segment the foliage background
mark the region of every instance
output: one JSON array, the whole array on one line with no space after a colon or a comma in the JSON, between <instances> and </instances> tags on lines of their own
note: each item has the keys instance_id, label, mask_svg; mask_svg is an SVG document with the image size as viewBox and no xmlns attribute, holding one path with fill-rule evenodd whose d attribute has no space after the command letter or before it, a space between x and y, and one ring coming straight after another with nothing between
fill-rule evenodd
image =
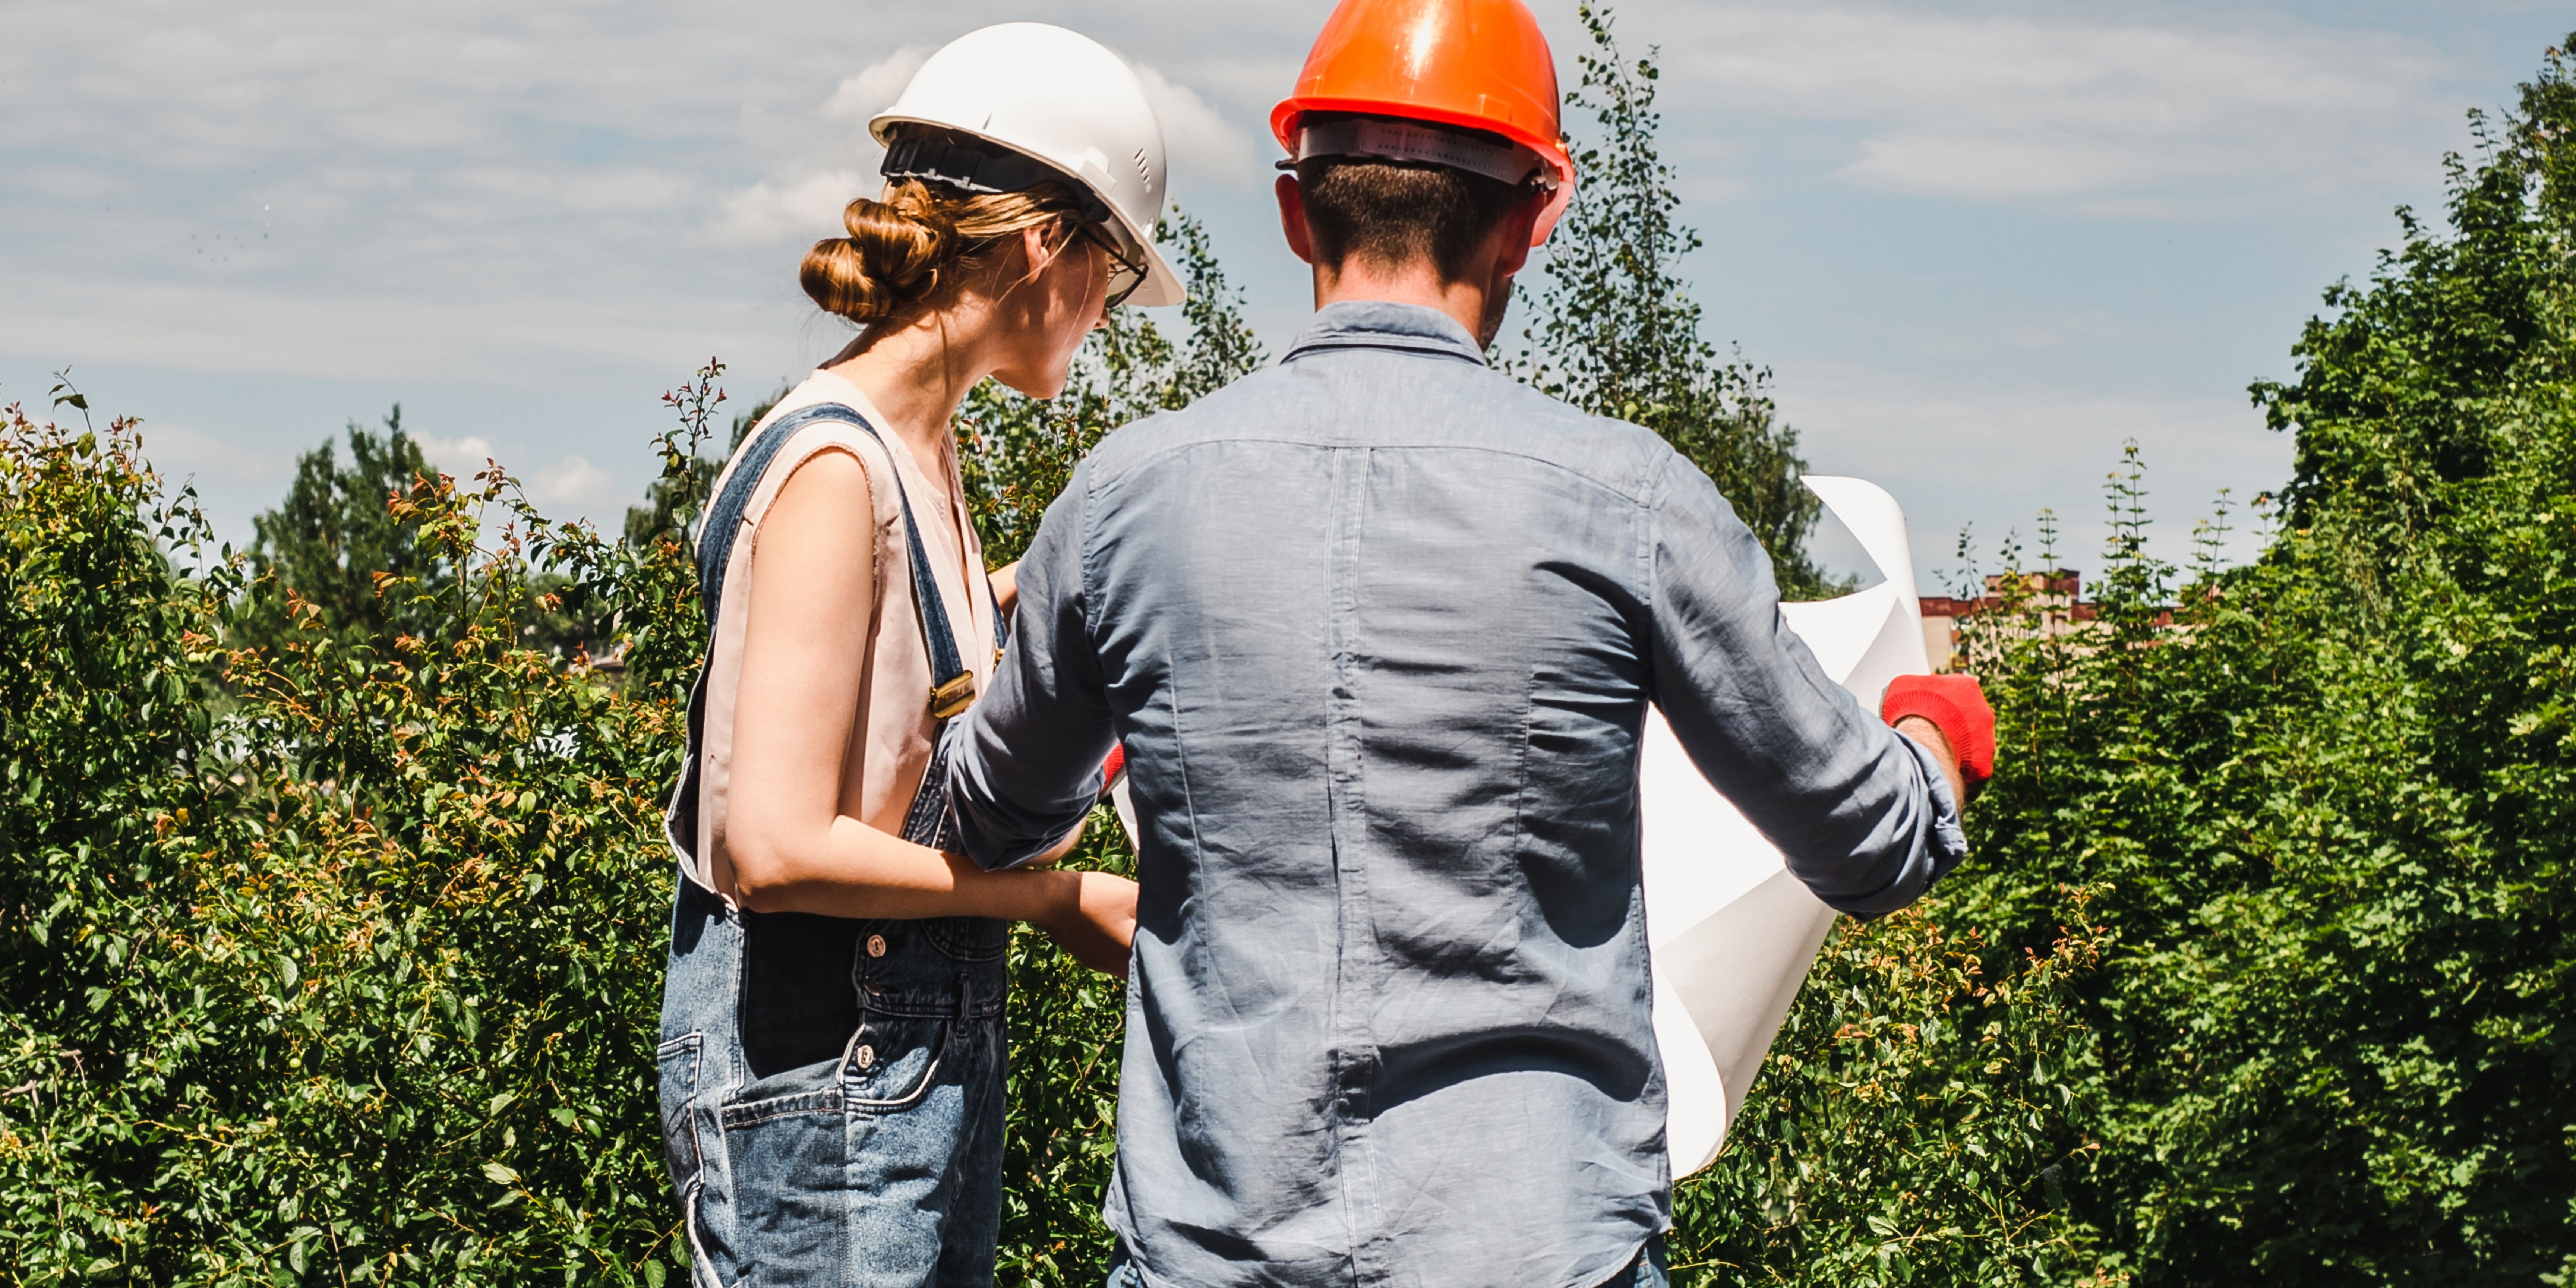
<instances>
[{"instance_id":1,"label":"foliage background","mask_svg":"<svg viewBox=\"0 0 2576 1288\"><path fill-rule=\"evenodd\" d=\"M2486 121L2438 223L2415 218L2366 284L2337 284L2296 344L2299 378L2254 394L2300 450L2294 479L2255 507L2265 553L2250 567L2220 567L2214 536L2184 569L2147 559L2144 463L2113 475L2099 622L2077 629L2014 574L2058 563L2049 527L1992 555L2007 603L1970 631L2005 730L2000 772L1972 817L1978 856L1924 904L1831 940L1718 1164L1677 1192L1676 1278L1724 1283L2568 1283L2576 1280L2576 1058L2563 1020L2576 950L2568 884L2576 737L2576 352L2569 311L2576 90L2554 50L2513 111ZM311 457L251 553L214 548L190 496L152 475L132 423L94 427L76 390L54 391L64 427L12 410L0 443L0 1283L668 1283L685 1272L656 1152L649 1064L671 876L655 822L681 746L676 713L702 634L684 536L725 426L714 364L669 396L664 476L615 539L543 519L496 469L462 483L427 472L394 421ZM1822 587L1801 545L1814 513L1759 370L1717 355L1677 273L1691 245L1654 146L1654 58L1623 58L1606 14L1587 11L1585 188L1532 295L1512 371L1584 406L1651 425L1722 481L1794 589ZM1032 936L1015 941L1014 1100L1003 1269L1012 1284L1097 1283L1121 999ZM1079 452L1127 418L1189 400L1263 361L1202 233L1180 218L1164 234L1192 276L1193 302L1171 334L1130 316L1093 339L1071 390L1048 405L978 389L959 420L969 484L996 559L1015 555ZM1128 864L1109 827L1082 861Z\"/></svg>"}]
</instances>

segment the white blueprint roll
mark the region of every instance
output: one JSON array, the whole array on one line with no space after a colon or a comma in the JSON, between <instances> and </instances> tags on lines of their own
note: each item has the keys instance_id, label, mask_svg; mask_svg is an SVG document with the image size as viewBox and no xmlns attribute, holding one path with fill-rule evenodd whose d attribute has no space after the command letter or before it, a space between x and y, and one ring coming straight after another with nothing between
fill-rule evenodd
<instances>
[{"instance_id":1,"label":"white blueprint roll","mask_svg":"<svg viewBox=\"0 0 2576 1288\"><path fill-rule=\"evenodd\" d=\"M1642 741L1640 775L1644 895L1654 974L1654 1022L1668 1081L1668 1152L1676 1180L1713 1161L1836 915L1786 871L1783 857L1697 772L1659 712L1649 709ZM1829 601L1782 604L1782 614L1833 678L1874 711L1885 684L1898 675L1930 672L1904 516L1892 497L1872 483L1853 478L1806 476L1805 482L1858 539L1885 579L1866 590Z\"/></svg>"}]
</instances>

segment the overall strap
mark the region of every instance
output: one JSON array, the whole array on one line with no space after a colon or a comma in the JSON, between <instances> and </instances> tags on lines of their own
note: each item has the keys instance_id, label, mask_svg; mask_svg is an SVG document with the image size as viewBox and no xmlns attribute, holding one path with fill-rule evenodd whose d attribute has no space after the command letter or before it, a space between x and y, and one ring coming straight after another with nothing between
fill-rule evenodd
<instances>
[{"instance_id":1,"label":"overall strap","mask_svg":"<svg viewBox=\"0 0 2576 1288\"><path fill-rule=\"evenodd\" d=\"M738 455L726 483L699 522L696 551L702 606L710 633L710 647L719 614L721 593L742 514L771 461L801 423L793 413L762 428Z\"/></svg>"}]
</instances>

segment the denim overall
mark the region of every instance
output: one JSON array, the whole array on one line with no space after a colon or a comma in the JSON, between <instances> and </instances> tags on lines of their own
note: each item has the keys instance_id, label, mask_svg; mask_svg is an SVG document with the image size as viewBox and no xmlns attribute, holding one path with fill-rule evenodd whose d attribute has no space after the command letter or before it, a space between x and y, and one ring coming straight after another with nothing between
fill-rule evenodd
<instances>
[{"instance_id":1,"label":"denim overall","mask_svg":"<svg viewBox=\"0 0 2576 1288\"><path fill-rule=\"evenodd\" d=\"M991 918L865 919L736 910L682 873L678 882L657 1062L665 1155L680 1201L694 1288L861 1285L872 1288L986 1286L993 1280L1003 1147L1007 922ZM711 630L740 514L774 455L800 428L820 420L845 422L885 442L852 408L826 403L780 417L752 440L701 528L700 585ZM932 700L941 727L973 697L906 495L902 500L916 601L937 680ZM698 767L707 679L703 669L689 709L690 762L666 821L673 845L687 854L697 841ZM937 845L945 822L942 758L936 754L903 825L903 839Z\"/></svg>"}]
</instances>

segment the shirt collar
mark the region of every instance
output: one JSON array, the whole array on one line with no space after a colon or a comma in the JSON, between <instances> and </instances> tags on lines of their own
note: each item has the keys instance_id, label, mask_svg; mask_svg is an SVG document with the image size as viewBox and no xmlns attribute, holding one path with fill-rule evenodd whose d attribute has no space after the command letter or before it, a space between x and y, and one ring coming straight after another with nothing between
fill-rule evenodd
<instances>
[{"instance_id":1,"label":"shirt collar","mask_svg":"<svg viewBox=\"0 0 2576 1288\"><path fill-rule=\"evenodd\" d=\"M1292 342L1281 362L1289 362L1314 353L1337 349L1362 348L1403 350L1456 358L1482 366L1485 362L1482 348L1454 318L1426 306L1383 301L1338 301L1319 310Z\"/></svg>"}]
</instances>

